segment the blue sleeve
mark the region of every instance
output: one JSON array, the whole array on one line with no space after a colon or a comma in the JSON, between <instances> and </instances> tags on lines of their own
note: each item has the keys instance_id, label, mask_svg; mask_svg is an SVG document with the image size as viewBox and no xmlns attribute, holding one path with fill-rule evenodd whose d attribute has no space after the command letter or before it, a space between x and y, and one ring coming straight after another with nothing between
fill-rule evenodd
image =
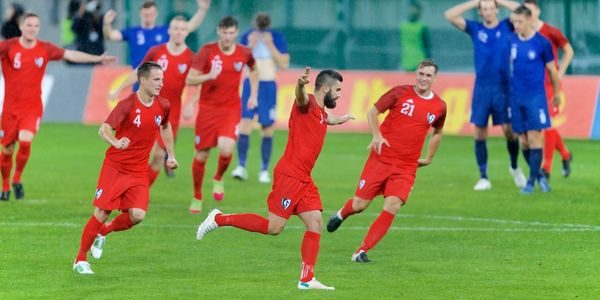
<instances>
[{"instance_id":1,"label":"blue sleeve","mask_svg":"<svg viewBox=\"0 0 600 300\"><path fill-rule=\"evenodd\" d=\"M239 43L245 46L248 46L248 37L250 33L253 30L248 30L250 31L246 31L240 38Z\"/></svg>"},{"instance_id":2,"label":"blue sleeve","mask_svg":"<svg viewBox=\"0 0 600 300\"><path fill-rule=\"evenodd\" d=\"M121 34L124 41L128 41L132 39L130 38L133 30L132 29L131 27L128 27L121 30Z\"/></svg>"},{"instance_id":3,"label":"blue sleeve","mask_svg":"<svg viewBox=\"0 0 600 300\"><path fill-rule=\"evenodd\" d=\"M550 43L548 40L542 37L541 42L541 57L545 64L549 62L554 61L554 57Z\"/></svg>"},{"instance_id":4,"label":"blue sleeve","mask_svg":"<svg viewBox=\"0 0 600 300\"><path fill-rule=\"evenodd\" d=\"M473 21L468 19L465 19L466 24L465 31L467 33L472 36L477 30L477 28L478 22Z\"/></svg>"},{"instance_id":5,"label":"blue sleeve","mask_svg":"<svg viewBox=\"0 0 600 300\"><path fill-rule=\"evenodd\" d=\"M501 24L502 22L504 26L508 27L508 29L512 32L514 32L514 26L510 20L511 19L507 18L501 21Z\"/></svg>"},{"instance_id":6,"label":"blue sleeve","mask_svg":"<svg viewBox=\"0 0 600 300\"><path fill-rule=\"evenodd\" d=\"M288 53L288 49L287 44L285 37L282 32L273 31L272 33L273 37L273 41L275 46L278 50L279 52L283 54L287 54Z\"/></svg>"}]
</instances>

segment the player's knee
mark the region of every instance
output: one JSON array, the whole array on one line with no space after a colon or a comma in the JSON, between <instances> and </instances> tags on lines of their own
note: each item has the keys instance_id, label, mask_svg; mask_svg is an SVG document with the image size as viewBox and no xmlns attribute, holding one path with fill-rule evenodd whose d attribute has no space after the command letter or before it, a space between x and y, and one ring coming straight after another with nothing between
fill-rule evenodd
<instances>
[{"instance_id":1,"label":"player's knee","mask_svg":"<svg viewBox=\"0 0 600 300\"><path fill-rule=\"evenodd\" d=\"M357 197L356 196L353 198L353 202L352 207L355 213L359 213L363 211L369 206L370 203L371 202Z\"/></svg>"},{"instance_id":2,"label":"player's knee","mask_svg":"<svg viewBox=\"0 0 600 300\"><path fill-rule=\"evenodd\" d=\"M196 160L202 162L206 162L208 158L208 152L206 151L197 151L194 157L195 159Z\"/></svg>"},{"instance_id":3,"label":"player's knee","mask_svg":"<svg viewBox=\"0 0 600 300\"><path fill-rule=\"evenodd\" d=\"M268 228L268 234L271 235L279 235L283 230L285 226L286 225L274 224L271 222L270 221Z\"/></svg>"},{"instance_id":4,"label":"player's knee","mask_svg":"<svg viewBox=\"0 0 600 300\"><path fill-rule=\"evenodd\" d=\"M385 199L384 204L384 210L395 215L398 211L404 204L404 203L400 198L396 197L390 197Z\"/></svg>"},{"instance_id":5,"label":"player's knee","mask_svg":"<svg viewBox=\"0 0 600 300\"><path fill-rule=\"evenodd\" d=\"M137 224L143 221L145 217L146 212L142 210L133 210L130 214L130 216L132 223Z\"/></svg>"},{"instance_id":6,"label":"player's knee","mask_svg":"<svg viewBox=\"0 0 600 300\"><path fill-rule=\"evenodd\" d=\"M3 153L7 155L12 155L14 151L14 144L9 145L5 146L4 146L2 150Z\"/></svg>"}]
</instances>

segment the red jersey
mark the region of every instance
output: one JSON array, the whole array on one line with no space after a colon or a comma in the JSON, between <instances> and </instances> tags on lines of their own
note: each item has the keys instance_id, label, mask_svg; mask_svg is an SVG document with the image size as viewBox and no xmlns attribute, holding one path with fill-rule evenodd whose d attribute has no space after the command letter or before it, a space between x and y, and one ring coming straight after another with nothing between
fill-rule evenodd
<instances>
[{"instance_id":1,"label":"red jersey","mask_svg":"<svg viewBox=\"0 0 600 300\"><path fill-rule=\"evenodd\" d=\"M371 156L378 156L383 162L394 165L401 164L413 164L416 168L426 136L432 126L438 129L443 128L446 114L446 103L434 93L432 91L432 97L428 99L424 98L416 93L412 85L395 86L386 93L374 104L377 110L382 113L389 110L388 114L380 127L381 132L384 138L389 142L390 146L383 145L380 156L371 152Z\"/></svg>"},{"instance_id":2,"label":"red jersey","mask_svg":"<svg viewBox=\"0 0 600 300\"><path fill-rule=\"evenodd\" d=\"M130 141L128 148L124 149L118 149L111 145L106 152L106 161L115 167L120 171L129 174L146 174L147 172L149 155L159 132L159 127L168 123L170 107L168 101L160 96L156 97L150 106L145 106L138 97L135 92L125 99L120 101L107 118L105 122L111 126L116 132L115 137L119 139L126 136Z\"/></svg>"},{"instance_id":3,"label":"red jersey","mask_svg":"<svg viewBox=\"0 0 600 300\"><path fill-rule=\"evenodd\" d=\"M64 57L65 50L45 41L38 40L33 48L24 48L20 43L18 37L0 42L0 56L5 84L5 95L4 99L3 110L14 114L33 113L41 115L43 111L43 106L41 98L42 90L41 91L42 79L48 62L52 60L60 60Z\"/></svg>"},{"instance_id":4,"label":"red jersey","mask_svg":"<svg viewBox=\"0 0 600 300\"><path fill-rule=\"evenodd\" d=\"M322 149L327 129L327 112L317 104L314 95L309 94L309 103L303 107L298 107L294 101L289 120L289 126L288 141L283 155L275 167L275 172L279 172L295 178L302 181L311 182L311 172Z\"/></svg>"},{"instance_id":5,"label":"red jersey","mask_svg":"<svg viewBox=\"0 0 600 300\"><path fill-rule=\"evenodd\" d=\"M544 22L543 25L539 31L539 33L549 41L552 47L552 50L556 64L557 68L559 67L558 62L558 48L564 47L569 41L562 33L559 29ZM552 85L548 71L546 69L546 76L545 78L546 88L552 88Z\"/></svg>"},{"instance_id":6,"label":"red jersey","mask_svg":"<svg viewBox=\"0 0 600 300\"><path fill-rule=\"evenodd\" d=\"M234 52L229 55L224 54L219 48L216 42L210 43L202 47L192 63L192 68L197 69L202 75L210 72L212 64L221 64L222 70L218 77L214 80L207 81L202 84L200 96L200 105L205 105L226 108L234 108L241 109L240 90L240 82L244 66L247 65L251 68L255 65L255 60L250 49L237 43Z\"/></svg>"},{"instance_id":7,"label":"red jersey","mask_svg":"<svg viewBox=\"0 0 600 300\"><path fill-rule=\"evenodd\" d=\"M167 44L163 44L152 47L141 62L152 61L158 63L162 68L164 72L164 78L163 87L160 92L160 96L168 100L170 104L172 114L171 117L172 121L179 121L179 117L181 110L181 98L185 85L185 81L190 69L194 54L189 48L177 55L173 55L168 51Z\"/></svg>"}]
</instances>

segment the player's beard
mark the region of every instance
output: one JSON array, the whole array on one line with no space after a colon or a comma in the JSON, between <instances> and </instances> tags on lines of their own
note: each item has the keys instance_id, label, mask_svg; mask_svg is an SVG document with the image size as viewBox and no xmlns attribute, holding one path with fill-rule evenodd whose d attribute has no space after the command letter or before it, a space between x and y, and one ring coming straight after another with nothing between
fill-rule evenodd
<instances>
[{"instance_id":1,"label":"player's beard","mask_svg":"<svg viewBox=\"0 0 600 300\"><path fill-rule=\"evenodd\" d=\"M324 97L324 104L327 108L331 109L335 108L337 103L332 95L331 91L330 91L326 93Z\"/></svg>"}]
</instances>

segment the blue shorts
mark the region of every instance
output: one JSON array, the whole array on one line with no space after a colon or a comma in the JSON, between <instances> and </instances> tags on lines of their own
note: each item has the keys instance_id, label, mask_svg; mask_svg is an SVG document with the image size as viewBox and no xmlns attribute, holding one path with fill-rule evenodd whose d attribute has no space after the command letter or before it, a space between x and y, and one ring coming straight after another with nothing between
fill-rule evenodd
<instances>
[{"instance_id":1,"label":"blue shorts","mask_svg":"<svg viewBox=\"0 0 600 300\"><path fill-rule=\"evenodd\" d=\"M253 119L258 112L258 122L265 127L271 126L275 122L276 110L277 87L275 81L260 81L258 91L258 105L256 108L249 110L247 108L248 99L250 95L250 83L248 79L246 79L243 84L242 99L242 119Z\"/></svg>"},{"instance_id":2,"label":"blue shorts","mask_svg":"<svg viewBox=\"0 0 600 300\"><path fill-rule=\"evenodd\" d=\"M471 115L470 122L478 127L487 127L489 122L489 116L492 115L492 125L498 125L510 123L510 119L508 113L508 109L509 105L508 100L500 86L494 85L476 84L474 88L471 106Z\"/></svg>"},{"instance_id":3,"label":"blue shorts","mask_svg":"<svg viewBox=\"0 0 600 300\"><path fill-rule=\"evenodd\" d=\"M511 96L511 101L510 112L513 131L519 134L527 133L527 131L534 130L540 131L547 128L551 127L551 120L548 111L548 107L545 94L537 95L521 96L515 97Z\"/></svg>"}]
</instances>

